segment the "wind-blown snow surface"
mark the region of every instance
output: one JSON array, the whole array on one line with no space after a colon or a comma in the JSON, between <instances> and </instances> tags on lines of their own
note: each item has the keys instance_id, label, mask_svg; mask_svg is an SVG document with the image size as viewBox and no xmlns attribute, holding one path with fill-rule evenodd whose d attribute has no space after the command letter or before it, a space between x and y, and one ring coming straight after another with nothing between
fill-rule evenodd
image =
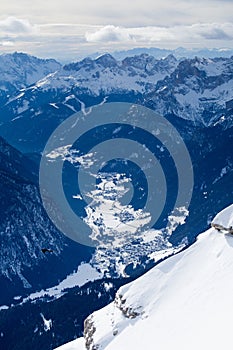
<instances>
[{"instance_id":1,"label":"wind-blown snow surface","mask_svg":"<svg viewBox=\"0 0 233 350\"><path fill-rule=\"evenodd\" d=\"M161 350L174 349L232 349L232 328L233 300L232 296L233 284L233 236L217 232L213 227L199 235L197 241L186 250L166 260L135 281L120 288L113 303L91 315L86 321L84 334L86 343L86 348L78 339L76 349L96 349L115 350L124 349L131 350L144 349L151 350L156 348ZM233 204L216 216L213 221L226 227L233 225ZM74 343L70 346L60 347L59 350L71 350Z\"/></svg>"},{"instance_id":2,"label":"wind-blown snow surface","mask_svg":"<svg viewBox=\"0 0 233 350\"><path fill-rule=\"evenodd\" d=\"M80 339L77 339L58 348L56 349L59 350L81 350L85 349L85 342L83 338L78 338Z\"/></svg>"}]
</instances>

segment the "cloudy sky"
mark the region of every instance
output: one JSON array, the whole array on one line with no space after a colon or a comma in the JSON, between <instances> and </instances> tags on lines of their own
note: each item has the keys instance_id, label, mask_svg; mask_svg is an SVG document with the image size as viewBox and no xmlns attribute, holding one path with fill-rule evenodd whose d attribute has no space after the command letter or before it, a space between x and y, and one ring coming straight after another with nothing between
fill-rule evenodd
<instances>
[{"instance_id":1,"label":"cloudy sky","mask_svg":"<svg viewBox=\"0 0 233 350\"><path fill-rule=\"evenodd\" d=\"M127 0L23 0L0 0L0 52L24 51L42 57L53 57L64 60L70 60L82 57L90 53L110 51L139 47L176 48L182 46L188 48L200 48L204 47L213 48L233 48L232 42L233 36L233 0Z\"/></svg>"}]
</instances>

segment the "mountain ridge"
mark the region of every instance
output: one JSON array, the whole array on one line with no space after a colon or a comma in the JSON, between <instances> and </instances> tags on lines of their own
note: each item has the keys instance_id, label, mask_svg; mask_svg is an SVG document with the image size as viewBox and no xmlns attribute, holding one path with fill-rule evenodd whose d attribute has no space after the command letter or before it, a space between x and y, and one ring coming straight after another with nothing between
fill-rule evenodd
<instances>
[{"instance_id":1,"label":"mountain ridge","mask_svg":"<svg viewBox=\"0 0 233 350\"><path fill-rule=\"evenodd\" d=\"M84 259L84 254L78 245L68 239L53 226L44 209L40 197L38 185L38 176L36 166L27 157L11 146L4 140L0 137L0 169L1 187L0 238L1 251L0 260L0 277L2 288L0 304L6 303L9 304L13 297L20 294L24 295L29 291L34 291L45 286L51 285L70 272ZM53 250L53 254L46 255L40 250L44 247L48 247ZM60 265L60 271L56 271L58 262ZM79 253L80 257L75 257L75 253Z\"/></svg>"},{"instance_id":2,"label":"mountain ridge","mask_svg":"<svg viewBox=\"0 0 233 350\"><path fill-rule=\"evenodd\" d=\"M57 70L62 66L54 59L40 59L34 56L25 53L19 52L15 52L12 54L4 54L0 55L0 103L3 104L8 102L10 96L21 90L34 83L38 80L51 73Z\"/></svg>"},{"instance_id":3,"label":"mountain ridge","mask_svg":"<svg viewBox=\"0 0 233 350\"><path fill-rule=\"evenodd\" d=\"M58 120L65 119L82 108L82 104L92 106L103 101L126 101L141 104L153 109L158 113L166 117L170 115L191 121L197 125L210 126L222 119L228 119L228 123L233 124L233 88L233 77L232 73L233 65L233 58L217 58L209 59L201 58L183 59L179 61L171 55L159 60L145 53L138 56L128 57L121 61L117 61L114 57L109 54L104 55L96 59L86 58L84 60L68 64L38 81L29 87L23 89L6 103L1 106L2 121L0 127L0 134L7 139L15 146L24 150L24 137L22 127L23 122L29 124L32 130L38 122L38 118L47 120L51 120L54 128ZM17 133L12 133L11 130L17 130ZM36 134L40 132L36 129Z\"/></svg>"}]
</instances>

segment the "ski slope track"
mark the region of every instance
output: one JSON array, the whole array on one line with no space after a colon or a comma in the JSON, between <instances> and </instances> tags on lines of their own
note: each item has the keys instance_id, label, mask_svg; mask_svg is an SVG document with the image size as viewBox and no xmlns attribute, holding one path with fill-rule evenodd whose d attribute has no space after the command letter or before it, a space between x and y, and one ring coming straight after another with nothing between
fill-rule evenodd
<instances>
[{"instance_id":1,"label":"ski slope track","mask_svg":"<svg viewBox=\"0 0 233 350\"><path fill-rule=\"evenodd\" d=\"M84 349L113 350L128 349L126 350L156 349L164 350L171 349L232 349L232 328L231 321L233 310L232 292L233 288L233 236L226 235L211 228L205 232L199 235L195 243L184 251L167 259L133 282L120 288L113 303L89 316L85 322L84 339L78 339L57 349L61 350ZM212 222L229 228L233 223L233 204L216 216Z\"/></svg>"}]
</instances>

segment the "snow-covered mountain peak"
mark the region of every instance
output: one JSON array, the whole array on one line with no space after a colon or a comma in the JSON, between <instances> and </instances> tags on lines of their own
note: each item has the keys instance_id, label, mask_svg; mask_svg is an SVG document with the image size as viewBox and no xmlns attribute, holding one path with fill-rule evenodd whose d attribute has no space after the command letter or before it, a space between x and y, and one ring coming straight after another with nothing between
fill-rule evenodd
<instances>
[{"instance_id":1,"label":"snow-covered mountain peak","mask_svg":"<svg viewBox=\"0 0 233 350\"><path fill-rule=\"evenodd\" d=\"M213 223L221 225L225 227L228 227L233 226L233 205L230 206L215 216Z\"/></svg>"},{"instance_id":2,"label":"snow-covered mountain peak","mask_svg":"<svg viewBox=\"0 0 233 350\"><path fill-rule=\"evenodd\" d=\"M93 69L95 66L94 61L89 57L87 57L82 60L77 62L70 63L65 65L63 68L64 71L78 71L82 68L86 68Z\"/></svg>"},{"instance_id":3,"label":"snow-covered mountain peak","mask_svg":"<svg viewBox=\"0 0 233 350\"><path fill-rule=\"evenodd\" d=\"M88 57L83 59L83 60L73 63L68 64L64 66L64 70L67 71L78 71L82 69L88 70L92 70L97 68L100 69L110 68L114 67L118 65L118 63L114 57L109 54L105 54L100 56L94 60L92 58Z\"/></svg>"},{"instance_id":4,"label":"snow-covered mountain peak","mask_svg":"<svg viewBox=\"0 0 233 350\"><path fill-rule=\"evenodd\" d=\"M230 58L222 58L208 59L195 57L194 59L185 59L179 62L179 63L171 74L166 76L163 80L159 81L153 91L149 93L151 97L151 101L154 107L160 114L165 115L171 114L187 120L192 120L196 123L203 124L207 126L215 123L221 117L225 114L232 115L232 107L233 94L231 93L233 84L233 77L232 73L233 65L233 60Z\"/></svg>"},{"instance_id":5,"label":"snow-covered mountain peak","mask_svg":"<svg viewBox=\"0 0 233 350\"><path fill-rule=\"evenodd\" d=\"M113 67L117 66L117 62L115 58L111 55L109 54L106 54L102 55L96 59L95 60L96 63L103 66L105 68L109 67Z\"/></svg>"},{"instance_id":6,"label":"snow-covered mountain peak","mask_svg":"<svg viewBox=\"0 0 233 350\"><path fill-rule=\"evenodd\" d=\"M200 235L194 244L182 252L164 261L136 280L120 288L113 303L89 316L85 322L85 329L84 333L85 345L78 339L77 349L99 350L140 349L144 348L151 350L156 347L165 350L172 348L177 349L201 349L205 348L214 349L224 348L230 350L232 346L231 331L231 320L233 309L232 293L233 285L232 273L233 269L233 236L226 235L211 228L204 233ZM216 216L213 221L227 227L233 225L233 204ZM68 344L64 347L58 348L70 350Z\"/></svg>"},{"instance_id":7,"label":"snow-covered mountain peak","mask_svg":"<svg viewBox=\"0 0 233 350\"><path fill-rule=\"evenodd\" d=\"M125 57L127 58L123 59L122 64L124 66L131 66L135 68L141 69L145 69L145 66L149 64L152 65L154 65L159 61L149 54L143 53L142 54L129 57Z\"/></svg>"},{"instance_id":8,"label":"snow-covered mountain peak","mask_svg":"<svg viewBox=\"0 0 233 350\"><path fill-rule=\"evenodd\" d=\"M12 54L6 54L0 55L0 102L1 106L8 102L10 97L11 97L22 89L23 89L29 86L50 73L58 70L62 66L58 62L53 59L40 59L36 57L23 53L16 52Z\"/></svg>"},{"instance_id":9,"label":"snow-covered mountain peak","mask_svg":"<svg viewBox=\"0 0 233 350\"><path fill-rule=\"evenodd\" d=\"M165 66L175 66L173 67L177 66L178 62L179 62L175 56L171 54L169 54L169 55L165 57L160 60L159 59L160 64L164 65Z\"/></svg>"},{"instance_id":10,"label":"snow-covered mountain peak","mask_svg":"<svg viewBox=\"0 0 233 350\"><path fill-rule=\"evenodd\" d=\"M133 91L140 94L150 90L155 87L156 83L174 70L178 63L172 59L158 61L152 56L145 54L127 58L120 62L116 61L110 54L105 54L94 60L88 57L81 61L74 63L68 64L54 74L46 77L42 81L38 81L32 89L34 93L39 88L41 92L59 90L60 94L75 90L77 94L85 94L93 96L97 96L101 94L106 94L128 92Z\"/></svg>"},{"instance_id":11,"label":"snow-covered mountain peak","mask_svg":"<svg viewBox=\"0 0 233 350\"><path fill-rule=\"evenodd\" d=\"M146 105L148 104L160 114L165 116L172 115L204 125L212 125L224 115L232 114L232 105L233 95L232 91L233 77L232 73L233 65L233 58L215 58L209 59L196 57L192 59L185 59L178 61L172 54L159 60L146 53L124 58L123 61L118 61L109 54L105 54L95 59L88 57L78 62L68 64L51 74L42 74L43 78L26 90L23 95L18 94L13 103L7 107L11 116L13 108L15 119L23 112L32 111L40 114L41 110L37 111L37 101L35 106L35 100L43 100L43 107L45 103L58 109L64 108L74 112L79 110L80 106L79 100L89 96L96 98L110 96L133 96L140 100L142 95ZM55 104L59 103L60 107Z\"/></svg>"},{"instance_id":12,"label":"snow-covered mountain peak","mask_svg":"<svg viewBox=\"0 0 233 350\"><path fill-rule=\"evenodd\" d=\"M40 59L36 57L23 53L16 52L12 54L6 54L0 55L0 65L1 81L5 83L15 84L17 89L23 88L34 83L38 80L50 73L57 70L62 66L56 60L52 59Z\"/></svg>"}]
</instances>

